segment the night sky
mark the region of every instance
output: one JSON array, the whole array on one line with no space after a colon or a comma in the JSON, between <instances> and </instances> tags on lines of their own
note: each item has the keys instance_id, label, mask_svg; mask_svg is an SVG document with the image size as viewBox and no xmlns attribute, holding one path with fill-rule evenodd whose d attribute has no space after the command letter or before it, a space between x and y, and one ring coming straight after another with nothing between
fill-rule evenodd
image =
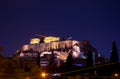
<instances>
[{"instance_id":1,"label":"night sky","mask_svg":"<svg viewBox=\"0 0 120 79\"><path fill-rule=\"evenodd\" d=\"M120 52L120 4L119 0L53 0L2 0L0 3L0 44L4 49L2 53L5 56L10 56L15 53L17 49L21 48L23 44L29 44L30 39L36 37L35 34L42 34L48 36L55 36L63 38L67 38L72 35L72 39L80 41L85 40L89 40L91 43L98 51L101 55L106 55L104 56L110 58L110 52L109 52L112 47L112 42L115 40L117 44L119 54Z\"/></svg>"}]
</instances>

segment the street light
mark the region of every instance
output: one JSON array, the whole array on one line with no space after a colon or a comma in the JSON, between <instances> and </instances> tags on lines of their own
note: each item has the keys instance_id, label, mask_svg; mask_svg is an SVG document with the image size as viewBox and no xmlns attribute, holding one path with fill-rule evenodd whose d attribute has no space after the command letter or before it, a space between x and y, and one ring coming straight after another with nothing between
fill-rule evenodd
<instances>
[{"instance_id":1,"label":"street light","mask_svg":"<svg viewBox=\"0 0 120 79\"><path fill-rule=\"evenodd\" d=\"M47 76L46 75L44 72L40 75L43 77Z\"/></svg>"},{"instance_id":2,"label":"street light","mask_svg":"<svg viewBox=\"0 0 120 79\"><path fill-rule=\"evenodd\" d=\"M117 73L115 73L114 76L117 77L120 75Z\"/></svg>"},{"instance_id":3,"label":"street light","mask_svg":"<svg viewBox=\"0 0 120 79\"><path fill-rule=\"evenodd\" d=\"M30 77L28 76L26 76L25 79L30 79Z\"/></svg>"},{"instance_id":4,"label":"street light","mask_svg":"<svg viewBox=\"0 0 120 79\"><path fill-rule=\"evenodd\" d=\"M42 78L46 78L47 74L44 72L42 72L41 75Z\"/></svg>"}]
</instances>

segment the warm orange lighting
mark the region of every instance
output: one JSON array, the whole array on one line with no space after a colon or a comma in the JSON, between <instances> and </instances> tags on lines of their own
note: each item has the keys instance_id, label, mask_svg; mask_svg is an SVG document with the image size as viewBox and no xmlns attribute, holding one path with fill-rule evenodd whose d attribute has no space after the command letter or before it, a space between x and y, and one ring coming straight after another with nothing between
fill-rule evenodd
<instances>
[{"instance_id":1,"label":"warm orange lighting","mask_svg":"<svg viewBox=\"0 0 120 79\"><path fill-rule=\"evenodd\" d=\"M44 40L45 43L53 42L58 41L61 39L59 37L55 37L49 36L50 37L45 37Z\"/></svg>"},{"instance_id":2,"label":"warm orange lighting","mask_svg":"<svg viewBox=\"0 0 120 79\"><path fill-rule=\"evenodd\" d=\"M46 73L43 72L41 75L42 77L46 77Z\"/></svg>"},{"instance_id":3,"label":"warm orange lighting","mask_svg":"<svg viewBox=\"0 0 120 79\"><path fill-rule=\"evenodd\" d=\"M30 77L28 76L26 76L25 79L30 79Z\"/></svg>"},{"instance_id":4,"label":"warm orange lighting","mask_svg":"<svg viewBox=\"0 0 120 79\"><path fill-rule=\"evenodd\" d=\"M38 38L33 38L30 40L30 44L38 44L40 41L40 39Z\"/></svg>"},{"instance_id":5,"label":"warm orange lighting","mask_svg":"<svg viewBox=\"0 0 120 79\"><path fill-rule=\"evenodd\" d=\"M115 73L114 76L117 77L120 75L117 73Z\"/></svg>"}]
</instances>

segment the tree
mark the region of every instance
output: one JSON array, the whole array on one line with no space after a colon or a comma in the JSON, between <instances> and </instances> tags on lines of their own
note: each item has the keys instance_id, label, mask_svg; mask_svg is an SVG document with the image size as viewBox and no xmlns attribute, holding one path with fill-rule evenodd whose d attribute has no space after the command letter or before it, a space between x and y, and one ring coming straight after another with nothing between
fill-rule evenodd
<instances>
[{"instance_id":1,"label":"tree","mask_svg":"<svg viewBox=\"0 0 120 79\"><path fill-rule=\"evenodd\" d=\"M37 65L40 66L40 54L41 53L37 52Z\"/></svg>"},{"instance_id":2,"label":"tree","mask_svg":"<svg viewBox=\"0 0 120 79\"><path fill-rule=\"evenodd\" d=\"M31 69L27 63L25 63L25 67L24 68L25 72L30 72L31 70Z\"/></svg>"},{"instance_id":3,"label":"tree","mask_svg":"<svg viewBox=\"0 0 120 79\"><path fill-rule=\"evenodd\" d=\"M55 57L54 51L52 49L52 52L51 56L49 60L49 66L52 67L56 66Z\"/></svg>"},{"instance_id":4,"label":"tree","mask_svg":"<svg viewBox=\"0 0 120 79\"><path fill-rule=\"evenodd\" d=\"M0 46L0 55L2 55L3 47Z\"/></svg>"},{"instance_id":5,"label":"tree","mask_svg":"<svg viewBox=\"0 0 120 79\"><path fill-rule=\"evenodd\" d=\"M112 44L112 49L110 58L110 62L118 62L119 60L118 52L117 49L116 42L114 40Z\"/></svg>"},{"instance_id":6,"label":"tree","mask_svg":"<svg viewBox=\"0 0 120 79\"><path fill-rule=\"evenodd\" d=\"M0 52L3 51L3 47L0 46Z\"/></svg>"},{"instance_id":7,"label":"tree","mask_svg":"<svg viewBox=\"0 0 120 79\"><path fill-rule=\"evenodd\" d=\"M71 51L67 57L66 62L66 66L68 67L72 67L74 62L74 60L72 56L72 52Z\"/></svg>"},{"instance_id":8,"label":"tree","mask_svg":"<svg viewBox=\"0 0 120 79\"><path fill-rule=\"evenodd\" d=\"M82 52L83 50L84 52L85 57L90 49L92 51L90 52L95 52L95 56L97 59L98 55L98 50L91 44L89 40L84 40L81 45Z\"/></svg>"},{"instance_id":9,"label":"tree","mask_svg":"<svg viewBox=\"0 0 120 79\"><path fill-rule=\"evenodd\" d=\"M89 50L87 54L86 65L86 67L89 67L93 66L93 56L91 50Z\"/></svg>"},{"instance_id":10,"label":"tree","mask_svg":"<svg viewBox=\"0 0 120 79\"><path fill-rule=\"evenodd\" d=\"M33 55L34 50L32 48L28 50L30 51L29 52Z\"/></svg>"}]
</instances>

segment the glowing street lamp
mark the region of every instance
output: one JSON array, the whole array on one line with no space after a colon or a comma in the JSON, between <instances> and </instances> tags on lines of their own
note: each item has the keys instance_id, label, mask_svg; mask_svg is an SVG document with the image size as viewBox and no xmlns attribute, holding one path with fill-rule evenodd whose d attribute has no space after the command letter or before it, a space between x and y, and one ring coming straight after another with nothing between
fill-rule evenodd
<instances>
[{"instance_id":1,"label":"glowing street lamp","mask_svg":"<svg viewBox=\"0 0 120 79\"><path fill-rule=\"evenodd\" d=\"M115 73L114 76L117 77L120 75L117 73Z\"/></svg>"},{"instance_id":2,"label":"glowing street lamp","mask_svg":"<svg viewBox=\"0 0 120 79\"><path fill-rule=\"evenodd\" d=\"M44 72L42 72L41 75L42 78L44 78L48 75Z\"/></svg>"},{"instance_id":3,"label":"glowing street lamp","mask_svg":"<svg viewBox=\"0 0 120 79\"><path fill-rule=\"evenodd\" d=\"M30 79L30 77L28 76L26 76L25 79Z\"/></svg>"}]
</instances>

